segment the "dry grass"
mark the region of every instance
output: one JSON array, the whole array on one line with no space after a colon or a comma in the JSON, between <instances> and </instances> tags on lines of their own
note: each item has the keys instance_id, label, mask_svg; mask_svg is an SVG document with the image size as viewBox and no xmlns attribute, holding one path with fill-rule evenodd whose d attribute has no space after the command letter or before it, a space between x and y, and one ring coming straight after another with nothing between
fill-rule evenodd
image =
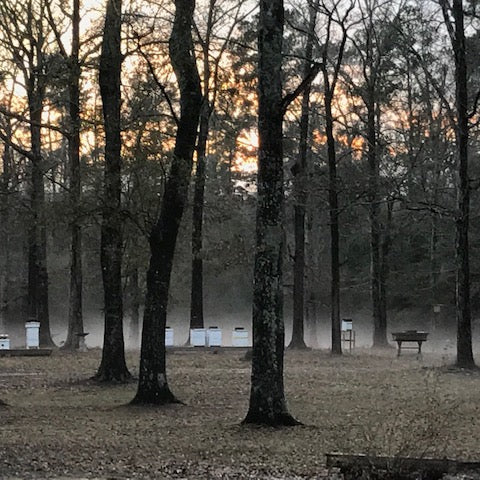
<instances>
[{"instance_id":1,"label":"dry grass","mask_svg":"<svg viewBox=\"0 0 480 480\"><path fill-rule=\"evenodd\" d=\"M238 425L247 411L249 388L249 363L240 360L239 352L227 352L216 355L202 352L169 355L169 379L173 392L187 404L155 408L126 407L133 396L137 385L98 386L85 381L95 372L100 360L100 351L94 350L86 354L70 355L56 352L50 357L23 357L0 358L0 398L11 406L0 410L0 478L100 477L105 478L318 478L324 473L324 453L330 451L395 455L444 456L465 459L477 459L480 434L480 373L453 372L437 368L440 360L427 355L421 363L412 355L396 359L394 350L373 356L367 349L338 359L318 351L297 353L288 352L286 358L286 388L290 411L306 426L283 429L253 428ZM133 353L128 358L133 374L138 368L138 353Z\"/></svg>"}]
</instances>

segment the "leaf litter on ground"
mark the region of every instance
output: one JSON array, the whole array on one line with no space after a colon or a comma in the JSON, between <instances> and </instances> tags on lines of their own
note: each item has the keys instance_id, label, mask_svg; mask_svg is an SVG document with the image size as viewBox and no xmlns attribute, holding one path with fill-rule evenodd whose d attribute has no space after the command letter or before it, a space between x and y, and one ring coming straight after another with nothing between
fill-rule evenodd
<instances>
[{"instance_id":1,"label":"leaf litter on ground","mask_svg":"<svg viewBox=\"0 0 480 480\"><path fill-rule=\"evenodd\" d=\"M376 455L457 458L463 460L477 460L480 435L480 375L457 374L440 366L440 358L426 353L421 363L413 356L395 358L395 351L373 354L360 349L353 354L335 358L323 351L287 352L285 363L285 387L290 410L305 426L285 429L258 428L239 425L248 408L250 370L241 353L229 351L216 355L203 351L187 355L174 354L167 357L170 388L186 404L151 408L127 406L135 393L136 383L100 385L88 381L99 365L101 352L97 350L75 355L55 351L51 357L5 357L0 359L0 398L10 406L0 409L0 478L76 478L125 479L130 478L193 479L300 479L329 478L333 474L325 469L325 453L335 451ZM127 360L132 371L138 371L138 352L130 352Z\"/></svg>"}]
</instances>

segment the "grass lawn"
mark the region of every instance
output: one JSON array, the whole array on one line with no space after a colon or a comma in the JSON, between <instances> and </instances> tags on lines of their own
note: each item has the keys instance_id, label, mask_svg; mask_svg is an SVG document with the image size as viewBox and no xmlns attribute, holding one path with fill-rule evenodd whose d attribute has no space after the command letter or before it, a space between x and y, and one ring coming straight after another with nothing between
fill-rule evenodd
<instances>
[{"instance_id":1,"label":"grass lawn","mask_svg":"<svg viewBox=\"0 0 480 480\"><path fill-rule=\"evenodd\" d=\"M134 395L137 384L100 386L88 381L99 365L101 352L96 350L74 355L56 352L50 357L0 357L0 396L10 407L0 407L0 478L153 478L238 479L322 478L326 474L324 453L333 451L410 456L435 456L479 460L480 432L480 373L456 371L440 366L446 360L427 353L421 362L411 353L397 359L395 350L374 354L369 350L358 349L355 354L338 358L321 351L287 352L285 363L285 386L290 411L304 426L280 429L239 426L248 408L250 364L242 360L239 351L179 353L168 354L169 383L174 393L186 404L152 408L127 406ZM138 372L139 352L130 352L127 362L133 374Z\"/></svg>"}]
</instances>

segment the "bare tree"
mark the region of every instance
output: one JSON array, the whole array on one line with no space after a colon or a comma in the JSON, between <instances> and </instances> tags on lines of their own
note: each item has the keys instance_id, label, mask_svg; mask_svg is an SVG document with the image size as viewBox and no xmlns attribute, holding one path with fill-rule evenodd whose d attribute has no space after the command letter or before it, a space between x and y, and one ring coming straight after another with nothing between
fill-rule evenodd
<instances>
[{"instance_id":1,"label":"bare tree","mask_svg":"<svg viewBox=\"0 0 480 480\"><path fill-rule=\"evenodd\" d=\"M69 137L70 179L70 197L73 213L71 224L70 284L68 324L68 333L64 348L79 349L80 336L84 334L82 306L82 286L83 282L82 267L82 238L81 225L79 220L81 201L80 139L80 77L81 73L79 60L80 44L80 0L73 0L72 9L72 38L71 53L69 57L69 100L70 130Z\"/></svg>"},{"instance_id":2,"label":"bare tree","mask_svg":"<svg viewBox=\"0 0 480 480\"><path fill-rule=\"evenodd\" d=\"M339 213L337 165L336 150L336 143L334 135L334 119L332 107L347 40L347 21L354 4L350 5L343 14L338 11L338 1L330 9L323 5L327 17L326 36L323 47L322 60L325 118L325 129L327 140L327 150L329 177L328 195L329 199L330 234L331 280L331 319L332 341L331 351L335 354L342 354L341 337L340 300L340 256ZM338 23L341 29L340 41L334 62L330 59L329 51L332 41L331 37L334 23Z\"/></svg>"},{"instance_id":3,"label":"bare tree","mask_svg":"<svg viewBox=\"0 0 480 480\"><path fill-rule=\"evenodd\" d=\"M303 349L307 347L304 340L305 286L305 222L308 191L307 180L309 171L308 166L308 152L311 86L308 85L303 92L302 97L300 124L299 152L292 171L294 178L294 232L295 244L294 267L293 300L293 314L292 337L288 348ZM308 75L313 58L313 49L315 41L315 28L320 0L309 2L309 11L310 15L305 48L304 76Z\"/></svg>"},{"instance_id":4,"label":"bare tree","mask_svg":"<svg viewBox=\"0 0 480 480\"><path fill-rule=\"evenodd\" d=\"M0 44L10 55L22 78L22 85L26 92L28 116L17 115L13 112L1 112L7 115L11 114L27 124L30 136L30 142L27 148L13 143L3 131L0 137L19 153L29 159L28 185L31 219L28 235L28 320L40 321L40 345L45 346L53 346L50 331L48 292L47 245L45 218L45 196L44 175L46 170L42 154L42 115L48 78L47 51L50 33L46 21L46 5L44 1L35 2L29 0L25 2L4 1L0 3Z\"/></svg>"},{"instance_id":5,"label":"bare tree","mask_svg":"<svg viewBox=\"0 0 480 480\"><path fill-rule=\"evenodd\" d=\"M202 84L203 102L200 117L196 161L192 219L192 264L190 316L190 328L202 328L204 324L203 297L203 224L207 161L207 145L210 129L210 119L214 113L220 91L222 78L221 77L222 70L221 63L224 58L236 26L249 14L243 12L242 2L237 2L210 0L208 6L206 22L203 33L197 23L193 24L195 29L202 53ZM216 33L216 29L221 25L222 30L221 39Z\"/></svg>"},{"instance_id":6,"label":"bare tree","mask_svg":"<svg viewBox=\"0 0 480 480\"><path fill-rule=\"evenodd\" d=\"M159 217L150 234L150 262L147 274L147 290L143 323L138 390L131 404L163 404L177 401L168 385L166 372L165 349L165 331L169 290L176 240L187 197L202 101L201 86L194 53L192 34L193 15L195 4L195 0L175 0L175 16L169 43L170 57L180 90L180 112L170 173L166 183Z\"/></svg>"},{"instance_id":7,"label":"bare tree","mask_svg":"<svg viewBox=\"0 0 480 480\"><path fill-rule=\"evenodd\" d=\"M73 0L71 15L71 50L68 54L58 27L59 22L55 16L51 5L47 3L48 21L55 35L60 53L67 63L68 67L68 88L69 100L68 104L69 122L69 130L67 134L68 141L69 167L69 186L71 221L70 225L71 233L69 305L67 338L62 348L68 350L75 350L79 348L80 338L84 332L82 308L82 285L83 281L82 268L82 237L80 217L81 203L80 138L80 79L81 73L80 50L80 0Z\"/></svg>"},{"instance_id":8,"label":"bare tree","mask_svg":"<svg viewBox=\"0 0 480 480\"><path fill-rule=\"evenodd\" d=\"M282 98L282 56L284 17L283 0L261 0L258 30L258 133L259 137L257 193L256 243L254 271L253 312L253 340L251 385L249 409L243 423L274 425L295 425L299 423L288 412L284 391L283 369L284 353L283 288L282 269L284 246L284 219L283 130L282 126L285 109L291 101L304 91L318 71L318 67L311 69L309 74L294 92Z\"/></svg>"},{"instance_id":9,"label":"bare tree","mask_svg":"<svg viewBox=\"0 0 480 480\"><path fill-rule=\"evenodd\" d=\"M104 291L104 311L105 321L102 359L95 378L101 381L127 381L130 377L125 360L123 325L123 295L121 275L123 245L122 236L121 188L121 133L120 118L121 96L121 69L123 58L121 50L121 16L122 4L121 0L109 0L107 4L99 69L99 81L102 100L105 131L105 161L103 206L101 232L101 262Z\"/></svg>"},{"instance_id":10,"label":"bare tree","mask_svg":"<svg viewBox=\"0 0 480 480\"><path fill-rule=\"evenodd\" d=\"M11 292L12 277L11 240L12 228L11 195L13 192L13 173L14 151L8 142L12 142L14 133L12 119L8 117L2 118L2 130L4 134L9 140L3 144L2 163L2 168L0 180L0 251L2 260L0 269L0 331L5 332L7 322ZM11 109L13 97L13 89L9 95L4 96L5 105L3 105L7 110Z\"/></svg>"},{"instance_id":11,"label":"bare tree","mask_svg":"<svg viewBox=\"0 0 480 480\"><path fill-rule=\"evenodd\" d=\"M457 174L456 250L456 303L457 325L457 366L464 368L471 368L475 366L472 349L471 309L470 294L469 224L470 206L470 187L468 150L469 132L467 69L464 18L463 0L453 0L451 5L445 0L440 0L446 26L449 33L453 51L455 64L455 93L456 115L455 129L457 156L456 162Z\"/></svg>"},{"instance_id":12,"label":"bare tree","mask_svg":"<svg viewBox=\"0 0 480 480\"><path fill-rule=\"evenodd\" d=\"M366 156L368 168L368 181L367 192L370 226L370 242L371 264L370 274L373 324L373 347L384 347L388 345L387 334L386 300L382 296L386 295L386 286L382 279L382 273L388 272L383 262L387 261L387 256L382 256L382 245L384 229L382 217L382 207L383 199L381 191L381 179L380 174L381 152L379 141L380 122L380 106L388 96L385 79L389 54L392 50L393 44L389 27L395 16L395 9L390 5L375 0L360 2L359 6L361 27L352 38L355 52L360 62L359 66L361 71L360 80L349 79L363 103L366 113L363 119L365 126ZM383 249L385 254L389 249Z\"/></svg>"}]
</instances>

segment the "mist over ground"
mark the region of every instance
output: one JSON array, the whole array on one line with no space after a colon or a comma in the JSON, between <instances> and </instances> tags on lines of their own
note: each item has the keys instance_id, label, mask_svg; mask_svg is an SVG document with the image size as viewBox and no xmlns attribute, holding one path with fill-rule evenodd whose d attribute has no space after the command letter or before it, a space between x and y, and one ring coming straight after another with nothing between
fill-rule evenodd
<instances>
[{"instance_id":1,"label":"mist over ground","mask_svg":"<svg viewBox=\"0 0 480 480\"><path fill-rule=\"evenodd\" d=\"M447 309L440 315L417 309L389 312L388 341L393 348L397 347L390 333L405 330L418 330L430 332L428 338L421 348L424 353L435 353L448 356L454 355L456 348L456 324L454 308ZM242 327L247 330L251 341L251 311L245 307L243 310L220 312L205 312L205 328L216 326L222 330L222 346L232 346L232 333L235 328ZM305 324L305 339L308 346L315 349L329 350L331 343L331 330L329 312L325 311L319 315L315 330L311 325ZM343 318L352 318L356 341L355 348L369 348L372 344L373 332L371 315L366 308L355 313L351 311L344 313ZM186 346L189 334L189 309L174 308L167 316L167 325L174 329L174 346ZM85 318L85 331L89 333L86 339L87 348L101 348L103 344L103 321L102 311L95 314L89 313ZM61 346L66 339L66 317L54 316L51 323L52 336L57 346ZM19 323L9 330L12 348L22 348L25 344L25 335L23 324ZM138 350L141 345L132 343L130 327L130 317L125 314L124 327L125 346L129 350ZM480 319L473 320L473 351L480 351ZM292 316L289 310L285 315L285 343L287 347L291 338ZM349 352L348 344L343 344L344 354ZM409 355L408 350L401 354ZM143 321L140 315L140 327Z\"/></svg>"}]
</instances>

